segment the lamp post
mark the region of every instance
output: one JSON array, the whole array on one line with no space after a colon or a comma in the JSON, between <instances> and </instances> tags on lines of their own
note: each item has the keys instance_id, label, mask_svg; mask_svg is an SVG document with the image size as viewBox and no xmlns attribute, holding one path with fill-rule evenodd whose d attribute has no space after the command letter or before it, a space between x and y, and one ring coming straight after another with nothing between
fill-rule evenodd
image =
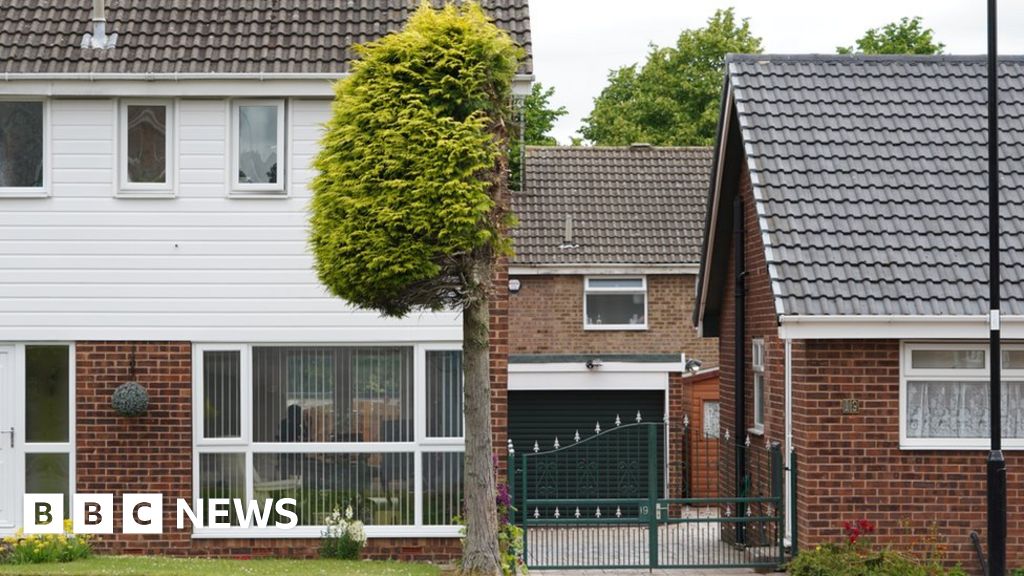
<instances>
[{"instance_id":1,"label":"lamp post","mask_svg":"<svg viewBox=\"0 0 1024 576\"><path fill-rule=\"evenodd\" d=\"M998 111L997 12L996 0L988 0L988 152L989 238L990 338L990 426L991 444L987 464L987 531L989 576L1006 576L1007 503L1006 464L1001 448L1001 365L1002 357L1000 347L1000 264L999 241L999 188Z\"/></svg>"}]
</instances>

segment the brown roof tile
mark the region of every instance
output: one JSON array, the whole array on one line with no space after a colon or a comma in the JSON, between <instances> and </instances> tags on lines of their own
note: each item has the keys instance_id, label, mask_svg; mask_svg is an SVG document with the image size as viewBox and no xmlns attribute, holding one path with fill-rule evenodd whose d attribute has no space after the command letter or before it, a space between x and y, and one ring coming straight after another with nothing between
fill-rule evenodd
<instances>
[{"instance_id":1,"label":"brown roof tile","mask_svg":"<svg viewBox=\"0 0 1024 576\"><path fill-rule=\"evenodd\" d=\"M707 199L712 153L710 148L665 148L636 146L632 147L528 147L526 152L525 191L513 194L513 207L520 223L513 233L515 252L514 265L611 264L676 264L699 263L702 240L704 204ZM572 217L572 242L567 244L564 240L567 215Z\"/></svg>"},{"instance_id":2,"label":"brown roof tile","mask_svg":"<svg viewBox=\"0 0 1024 576\"><path fill-rule=\"evenodd\" d=\"M418 0L108 0L108 33L118 33L117 47L109 50L80 49L83 34L90 31L91 0L0 0L0 73L174 73L197 72L222 73L260 72L265 73L345 73L353 56L351 45L371 41L400 28L408 15L418 4ZM530 53L531 45L528 0L481 0L482 7ZM522 71L532 73L532 61L528 58Z\"/></svg>"}]
</instances>

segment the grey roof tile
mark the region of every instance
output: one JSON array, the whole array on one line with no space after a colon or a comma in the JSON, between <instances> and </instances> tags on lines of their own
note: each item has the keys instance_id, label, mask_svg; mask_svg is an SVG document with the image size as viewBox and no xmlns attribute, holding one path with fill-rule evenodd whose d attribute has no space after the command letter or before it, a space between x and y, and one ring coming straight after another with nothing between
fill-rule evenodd
<instances>
[{"instance_id":1,"label":"grey roof tile","mask_svg":"<svg viewBox=\"0 0 1024 576\"><path fill-rule=\"evenodd\" d=\"M678 264L699 262L703 228L703 212L708 189L712 152L709 148L610 147L528 147L526 152L524 192L513 193L513 207L520 223L513 233L515 255L513 262L519 265L615 264ZM573 248L563 247L566 216L572 216Z\"/></svg>"},{"instance_id":2,"label":"grey roof tile","mask_svg":"<svg viewBox=\"0 0 1024 576\"><path fill-rule=\"evenodd\" d=\"M408 14L419 4L419 0L108 0L108 32L118 33L117 47L109 50L80 49L83 34L90 30L91 0L0 0L0 73L345 73L354 57L353 45L371 41L401 28ZM527 0L480 0L487 13L529 53L522 72L532 73L530 22Z\"/></svg>"},{"instance_id":3,"label":"grey roof tile","mask_svg":"<svg viewBox=\"0 0 1024 576\"><path fill-rule=\"evenodd\" d=\"M770 247L770 272L786 315L979 315L987 312L987 198L986 69L983 59L972 57L855 57L758 55L730 57L727 77L734 91L743 139L757 175L758 206ZM1024 314L1024 58L1007 58L1000 64L1000 92L1003 296L1006 314Z\"/></svg>"}]
</instances>

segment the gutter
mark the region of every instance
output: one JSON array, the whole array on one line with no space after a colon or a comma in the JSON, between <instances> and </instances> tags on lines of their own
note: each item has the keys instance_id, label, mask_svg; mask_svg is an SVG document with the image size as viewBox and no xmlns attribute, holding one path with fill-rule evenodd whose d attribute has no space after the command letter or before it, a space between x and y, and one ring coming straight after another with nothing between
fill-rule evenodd
<instances>
[{"instance_id":1,"label":"gutter","mask_svg":"<svg viewBox=\"0 0 1024 576\"><path fill-rule=\"evenodd\" d=\"M196 73L192 72L186 73L171 72L167 73L104 73L88 72L62 73L16 73L4 72L2 78L4 82L25 81L176 81L210 80L254 80L261 81L284 80L336 80L347 77L350 73L278 73L266 72L244 73L226 73L214 72ZM528 83L534 80L533 75L516 75L513 83Z\"/></svg>"}]
</instances>

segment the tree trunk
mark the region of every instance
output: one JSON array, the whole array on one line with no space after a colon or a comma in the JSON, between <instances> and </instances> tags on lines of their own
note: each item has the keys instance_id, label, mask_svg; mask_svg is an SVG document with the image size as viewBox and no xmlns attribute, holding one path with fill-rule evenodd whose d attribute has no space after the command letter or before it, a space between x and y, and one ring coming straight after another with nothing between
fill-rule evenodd
<instances>
[{"instance_id":1,"label":"tree trunk","mask_svg":"<svg viewBox=\"0 0 1024 576\"><path fill-rule=\"evenodd\" d=\"M490 334L489 299L492 262L488 251L475 257L472 275L473 296L468 299L463 309L463 335L465 438L465 475L464 484L466 535L464 542L462 569L464 574L478 576L492 576L501 574L500 557L497 539L498 528L496 506L495 466L493 460L490 385L490 363L489 350Z\"/></svg>"}]
</instances>

